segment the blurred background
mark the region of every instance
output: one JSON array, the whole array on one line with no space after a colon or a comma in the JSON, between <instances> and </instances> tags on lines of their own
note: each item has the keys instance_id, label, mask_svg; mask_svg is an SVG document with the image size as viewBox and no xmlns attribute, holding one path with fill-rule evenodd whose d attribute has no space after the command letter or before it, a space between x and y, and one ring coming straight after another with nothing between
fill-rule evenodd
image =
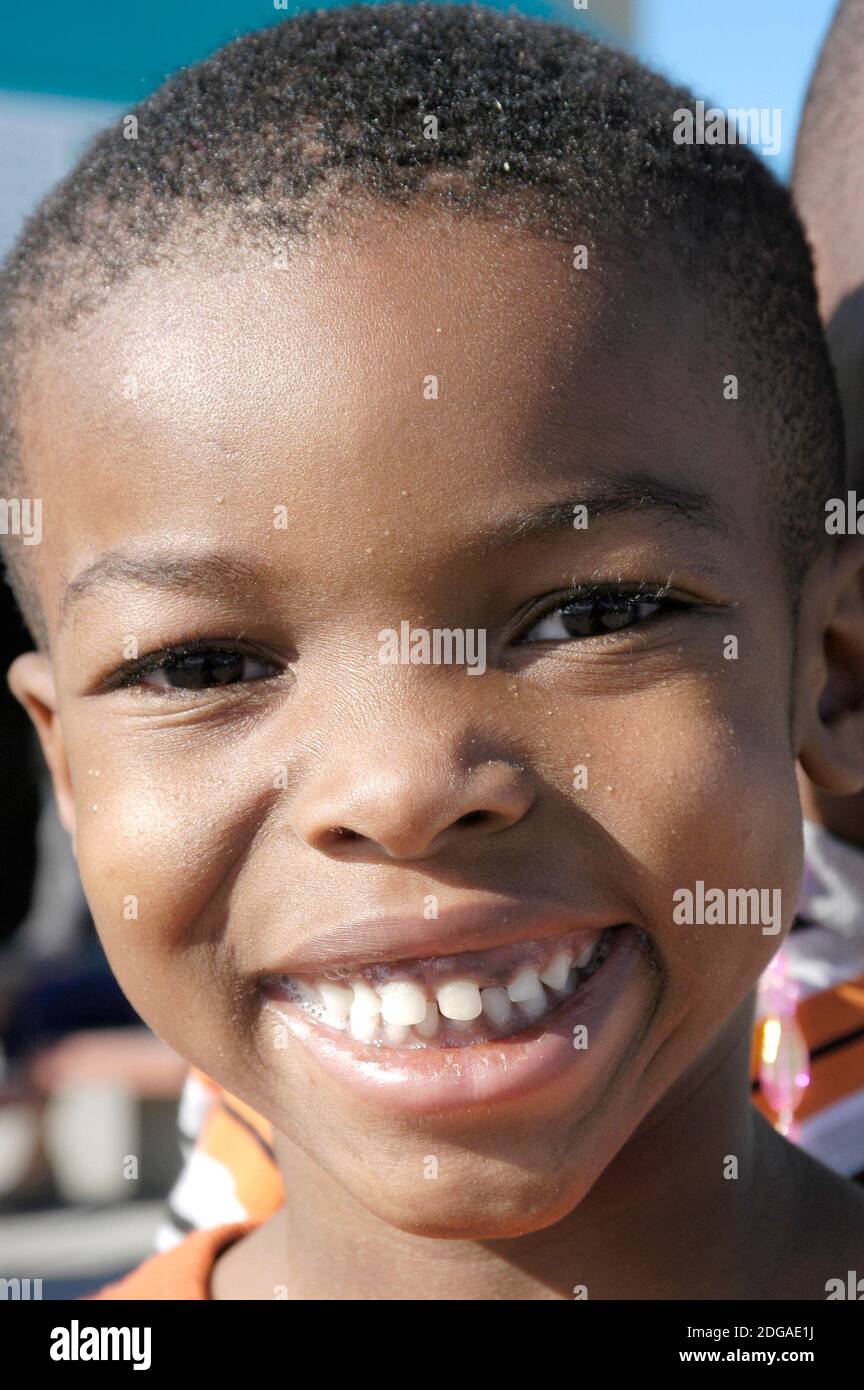
<instances>
[{"instance_id":1,"label":"blurred background","mask_svg":"<svg viewBox=\"0 0 864 1390\"><path fill-rule=\"evenodd\" d=\"M87 913L67 839L58 824L31 731L3 681L0 691L0 1277L41 1278L43 1298L74 1297L131 1267L152 1250L167 1195L182 1163L176 1132L177 1105L185 1070L183 1063L144 1029L113 983ZM32 7L6 5L0 13L0 257L9 249L27 213L71 164L91 136L153 90L174 69L203 58L234 36L281 21L304 6L272 0L217 0L179 7L171 0L150 0L147 6L118 5L115 0L69 0ZM521 5L492 5L589 29L595 36L623 47L717 106L782 110L782 148L771 164L787 178L807 80L834 9L834 0L724 0L722 7L685 0L589 0L584 10L569 0L527 0ZM0 584L0 664L2 671L29 642L5 585Z\"/></svg>"}]
</instances>

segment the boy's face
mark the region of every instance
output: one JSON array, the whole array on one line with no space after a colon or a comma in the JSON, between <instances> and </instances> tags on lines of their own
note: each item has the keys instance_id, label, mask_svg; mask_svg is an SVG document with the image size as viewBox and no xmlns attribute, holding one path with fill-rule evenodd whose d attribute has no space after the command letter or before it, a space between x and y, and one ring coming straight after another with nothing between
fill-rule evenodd
<instances>
[{"instance_id":1,"label":"boy's face","mask_svg":"<svg viewBox=\"0 0 864 1390\"><path fill-rule=\"evenodd\" d=\"M724 399L724 376L747 365L713 357L704 312L665 276L573 270L568 247L418 213L399 226L379 219L354 241L316 242L276 263L256 252L226 251L221 269L150 270L35 364L21 425L33 492L45 499L39 581L52 635L53 690L43 658L25 658L12 677L40 727L96 924L120 983L145 1020L180 1053L250 1104L365 1205L396 1226L429 1234L513 1235L557 1220L580 1200L661 1096L673 1103L708 1054L742 1028L740 1006L780 943L779 919L741 925L676 924L676 889L780 889L784 931L793 913L800 869L800 831L794 765L818 690L805 602L795 661L791 605L753 457L753 405ZM614 950L593 977L524 1036L451 1047L371 1047L261 992L265 974L306 979L386 961L470 954L452 972L471 981L574 932L577 945L611 926ZM382 663L380 631L414 628L484 631L486 665ZM142 675L137 687L112 685L121 667L186 639L241 653ZM557 527L518 523L564 501ZM563 615L561 607L594 585L603 597Z\"/></svg>"}]
</instances>

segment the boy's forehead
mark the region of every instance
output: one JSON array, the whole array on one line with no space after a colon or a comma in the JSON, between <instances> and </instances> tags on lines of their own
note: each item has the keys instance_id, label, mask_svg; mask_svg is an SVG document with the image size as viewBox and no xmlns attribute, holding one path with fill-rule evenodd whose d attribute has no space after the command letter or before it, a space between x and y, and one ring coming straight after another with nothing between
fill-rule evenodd
<instances>
[{"instance_id":1,"label":"boy's forehead","mask_svg":"<svg viewBox=\"0 0 864 1390\"><path fill-rule=\"evenodd\" d=\"M42 563L48 583L74 572L101 550L172 527L181 536L243 528L254 496L268 510L285 503L313 535L318 520L332 539L337 514L352 519L353 535L367 518L427 514L429 526L482 519L504 501L527 502L569 477L576 483L600 473L655 473L673 483L697 475L700 488L710 492L716 471L725 491L743 439L723 396L719 371L704 364L705 310L675 278L658 283L646 270L604 267L597 251L576 269L573 247L510 231L495 222L433 217L374 224L363 233L289 248L222 247L221 263L206 255L141 272L62 343L41 351L34 362L20 417L25 465L49 512L64 522Z\"/></svg>"},{"instance_id":2,"label":"boy's forehead","mask_svg":"<svg viewBox=\"0 0 864 1390\"><path fill-rule=\"evenodd\" d=\"M439 378L439 396L457 406L471 389L489 394L499 413L522 406L530 393L554 396L568 370L568 346L578 358L586 329L597 316L601 299L593 276L574 272L568 247L466 219L373 222L354 235L288 247L232 246L170 266L141 269L122 290L66 340L59 355L51 345L48 365L66 376L64 410L75 410L80 420L102 415L101 425L177 426L186 435L182 417L239 422L265 406L288 427L296 410L364 409L387 398L410 400L419 374ZM135 407L117 411L118 399Z\"/></svg>"}]
</instances>

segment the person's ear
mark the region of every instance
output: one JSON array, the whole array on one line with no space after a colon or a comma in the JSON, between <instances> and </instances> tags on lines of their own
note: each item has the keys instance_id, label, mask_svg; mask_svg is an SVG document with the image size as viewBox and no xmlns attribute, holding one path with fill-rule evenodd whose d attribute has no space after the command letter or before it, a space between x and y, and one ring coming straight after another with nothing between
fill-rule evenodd
<instances>
[{"instance_id":1,"label":"person's ear","mask_svg":"<svg viewBox=\"0 0 864 1390\"><path fill-rule=\"evenodd\" d=\"M30 651L19 656L10 666L7 679L10 690L27 712L37 733L51 776L59 817L64 827L71 836L74 850L76 837L76 825L74 795L62 728L58 715L54 678L50 661L42 652Z\"/></svg>"},{"instance_id":2,"label":"person's ear","mask_svg":"<svg viewBox=\"0 0 864 1390\"><path fill-rule=\"evenodd\" d=\"M802 595L800 632L809 647L799 689L799 761L805 773L818 788L837 796L853 795L864 788L864 542L855 537L843 539L815 568L821 572L824 583L808 584L809 596ZM814 601L816 591L822 596Z\"/></svg>"}]
</instances>

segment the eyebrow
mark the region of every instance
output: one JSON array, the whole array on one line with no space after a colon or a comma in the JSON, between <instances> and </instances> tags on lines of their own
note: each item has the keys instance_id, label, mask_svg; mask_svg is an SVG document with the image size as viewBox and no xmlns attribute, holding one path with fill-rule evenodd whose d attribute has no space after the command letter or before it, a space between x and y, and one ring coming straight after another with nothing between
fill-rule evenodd
<instances>
[{"instance_id":1,"label":"eyebrow","mask_svg":"<svg viewBox=\"0 0 864 1390\"><path fill-rule=\"evenodd\" d=\"M494 525L486 535L490 543L541 535L572 525L577 507L585 507L588 520L624 513L646 513L661 518L683 521L720 536L728 536L731 517L708 493L696 488L663 482L650 474L632 473L615 479L601 480L586 487L581 496L546 504L534 510L511 516Z\"/></svg>"},{"instance_id":2,"label":"eyebrow","mask_svg":"<svg viewBox=\"0 0 864 1390\"><path fill-rule=\"evenodd\" d=\"M542 535L572 526L576 507L585 506L589 520L621 513L647 513L689 522L720 535L729 534L728 519L707 492L662 482L651 475L634 473L612 480L605 480L587 486L579 496L547 503L533 510L514 513L493 525L480 540L491 545ZM63 626L73 609L82 598L97 587L136 586L169 593L183 593L201 596L235 595L238 589L260 583L260 573L242 558L218 552L183 555L174 551L140 555L114 551L103 554L67 584L60 604L59 627Z\"/></svg>"},{"instance_id":3,"label":"eyebrow","mask_svg":"<svg viewBox=\"0 0 864 1390\"><path fill-rule=\"evenodd\" d=\"M189 593L197 595L236 594L238 588L260 581L260 575L254 566L236 557L217 552L184 555L173 552L160 552L148 555L138 555L114 551L103 554L67 584L60 605L59 626L63 626L75 605L87 594L98 587L137 586L169 593Z\"/></svg>"}]
</instances>

